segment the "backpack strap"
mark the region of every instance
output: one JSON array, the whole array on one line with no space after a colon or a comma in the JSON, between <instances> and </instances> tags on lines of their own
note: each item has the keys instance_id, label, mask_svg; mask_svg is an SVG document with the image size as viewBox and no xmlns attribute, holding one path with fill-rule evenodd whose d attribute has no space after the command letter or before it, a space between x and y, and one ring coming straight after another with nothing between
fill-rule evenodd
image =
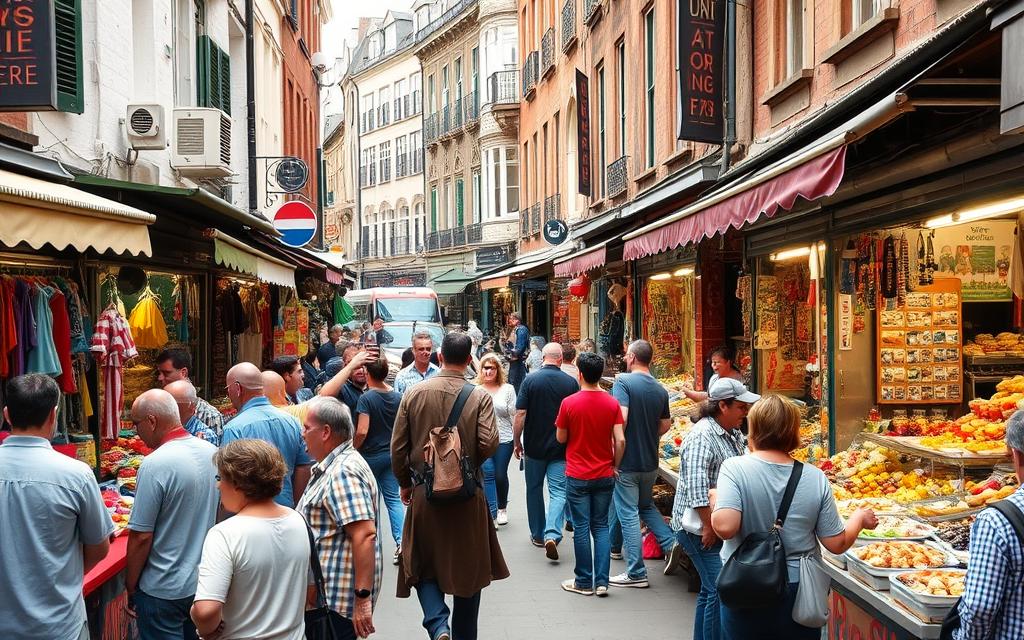
<instances>
[{"instance_id":1,"label":"backpack strap","mask_svg":"<svg viewBox=\"0 0 1024 640\"><path fill-rule=\"evenodd\" d=\"M1008 500L1004 499L989 505L998 511L1009 521L1015 532L1021 545L1024 546L1024 513L1014 504Z\"/></svg>"},{"instance_id":2,"label":"backpack strap","mask_svg":"<svg viewBox=\"0 0 1024 640\"><path fill-rule=\"evenodd\" d=\"M777 515L775 523L775 528L782 528L790 507L798 484L802 473L803 464L801 462L794 460L793 467Z\"/></svg>"},{"instance_id":3,"label":"backpack strap","mask_svg":"<svg viewBox=\"0 0 1024 640\"><path fill-rule=\"evenodd\" d=\"M450 430L455 428L460 418L466 403L469 397L475 388L472 383L466 382L459 394L452 408L445 425L445 429Z\"/></svg>"}]
</instances>

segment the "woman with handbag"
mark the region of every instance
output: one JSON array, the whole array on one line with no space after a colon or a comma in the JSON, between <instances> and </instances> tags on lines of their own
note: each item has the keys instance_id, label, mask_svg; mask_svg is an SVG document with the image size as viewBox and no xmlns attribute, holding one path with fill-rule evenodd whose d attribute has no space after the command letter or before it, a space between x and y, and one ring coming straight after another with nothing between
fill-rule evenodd
<instances>
[{"instance_id":1,"label":"woman with handbag","mask_svg":"<svg viewBox=\"0 0 1024 640\"><path fill-rule=\"evenodd\" d=\"M310 566L310 544L306 524L301 515L276 503L274 499L281 490L287 468L281 455L274 446L261 440L242 439L231 442L216 452L214 459L223 507L234 516L214 526L207 534L199 567L199 579L191 616L202 640L231 640L237 638L258 638L262 640L302 640L304 636L304 613L307 596L307 578Z\"/></svg>"},{"instance_id":2,"label":"woman with handbag","mask_svg":"<svg viewBox=\"0 0 1024 640\"><path fill-rule=\"evenodd\" d=\"M750 455L727 459L722 465L718 479L717 500L712 517L712 525L717 535L724 540L721 556L725 564L720 578L727 580L730 560L745 539L770 530L781 521L778 531L785 563L781 577L783 582L778 603L755 605L750 600L753 584L748 587L746 596L727 598L724 584L720 584L723 637L739 640L818 640L827 614L827 580L820 580L818 541L833 554L842 554L851 547L862 529L877 527L877 520L871 510L858 509L844 525L840 517L827 479L819 469L795 461L788 453L799 446L800 412L793 402L779 395L765 395L748 413Z\"/></svg>"}]
</instances>

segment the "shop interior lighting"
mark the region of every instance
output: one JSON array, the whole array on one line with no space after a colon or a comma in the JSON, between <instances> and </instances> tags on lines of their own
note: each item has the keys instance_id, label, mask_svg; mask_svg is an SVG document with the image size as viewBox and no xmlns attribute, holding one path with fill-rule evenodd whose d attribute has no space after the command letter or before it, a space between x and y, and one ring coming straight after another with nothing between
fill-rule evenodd
<instances>
[{"instance_id":1,"label":"shop interior lighting","mask_svg":"<svg viewBox=\"0 0 1024 640\"><path fill-rule=\"evenodd\" d=\"M808 256L811 252L811 246L803 246L771 254L769 259L772 261L783 261Z\"/></svg>"},{"instance_id":2,"label":"shop interior lighting","mask_svg":"<svg viewBox=\"0 0 1024 640\"><path fill-rule=\"evenodd\" d=\"M1019 210L1024 209L1024 196L993 203L979 207L962 210L927 220L925 224L926 228L940 228L985 219Z\"/></svg>"},{"instance_id":3,"label":"shop interior lighting","mask_svg":"<svg viewBox=\"0 0 1024 640\"><path fill-rule=\"evenodd\" d=\"M672 274L668 272L663 272L650 276L649 279L653 281L658 281L667 280L671 278Z\"/></svg>"},{"instance_id":4,"label":"shop interior lighting","mask_svg":"<svg viewBox=\"0 0 1024 640\"><path fill-rule=\"evenodd\" d=\"M676 277L683 277L692 275L695 273L695 269L692 267L682 267L671 274Z\"/></svg>"}]
</instances>

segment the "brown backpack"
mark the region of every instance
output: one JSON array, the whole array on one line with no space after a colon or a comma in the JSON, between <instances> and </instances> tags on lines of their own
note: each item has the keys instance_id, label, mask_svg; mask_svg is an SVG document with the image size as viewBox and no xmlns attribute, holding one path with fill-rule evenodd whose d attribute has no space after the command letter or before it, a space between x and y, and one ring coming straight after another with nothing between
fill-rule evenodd
<instances>
[{"instance_id":1,"label":"brown backpack","mask_svg":"<svg viewBox=\"0 0 1024 640\"><path fill-rule=\"evenodd\" d=\"M424 466L423 482L428 501L442 503L459 502L467 500L475 495L479 486L475 476L471 460L464 452L457 424L467 401L474 388L474 384L466 383L460 392L452 408L445 426L432 428L429 433L424 449Z\"/></svg>"}]
</instances>

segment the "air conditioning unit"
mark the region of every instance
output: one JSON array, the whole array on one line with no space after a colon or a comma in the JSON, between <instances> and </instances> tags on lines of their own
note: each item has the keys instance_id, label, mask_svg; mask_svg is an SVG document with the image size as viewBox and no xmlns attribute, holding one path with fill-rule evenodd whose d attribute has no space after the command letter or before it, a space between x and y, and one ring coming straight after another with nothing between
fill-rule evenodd
<instances>
[{"instance_id":1,"label":"air conditioning unit","mask_svg":"<svg viewBox=\"0 0 1024 640\"><path fill-rule=\"evenodd\" d=\"M231 156L231 120L224 112L216 108L182 108L173 110L174 133L171 163L172 167L184 175L194 177L226 177L233 174L230 166Z\"/></svg>"},{"instance_id":2,"label":"air conditioning unit","mask_svg":"<svg viewBox=\"0 0 1024 640\"><path fill-rule=\"evenodd\" d=\"M158 104L129 104L127 108L127 132L129 144L133 150L154 150L165 149L167 145L167 136L165 126L165 114L163 106Z\"/></svg>"}]
</instances>

